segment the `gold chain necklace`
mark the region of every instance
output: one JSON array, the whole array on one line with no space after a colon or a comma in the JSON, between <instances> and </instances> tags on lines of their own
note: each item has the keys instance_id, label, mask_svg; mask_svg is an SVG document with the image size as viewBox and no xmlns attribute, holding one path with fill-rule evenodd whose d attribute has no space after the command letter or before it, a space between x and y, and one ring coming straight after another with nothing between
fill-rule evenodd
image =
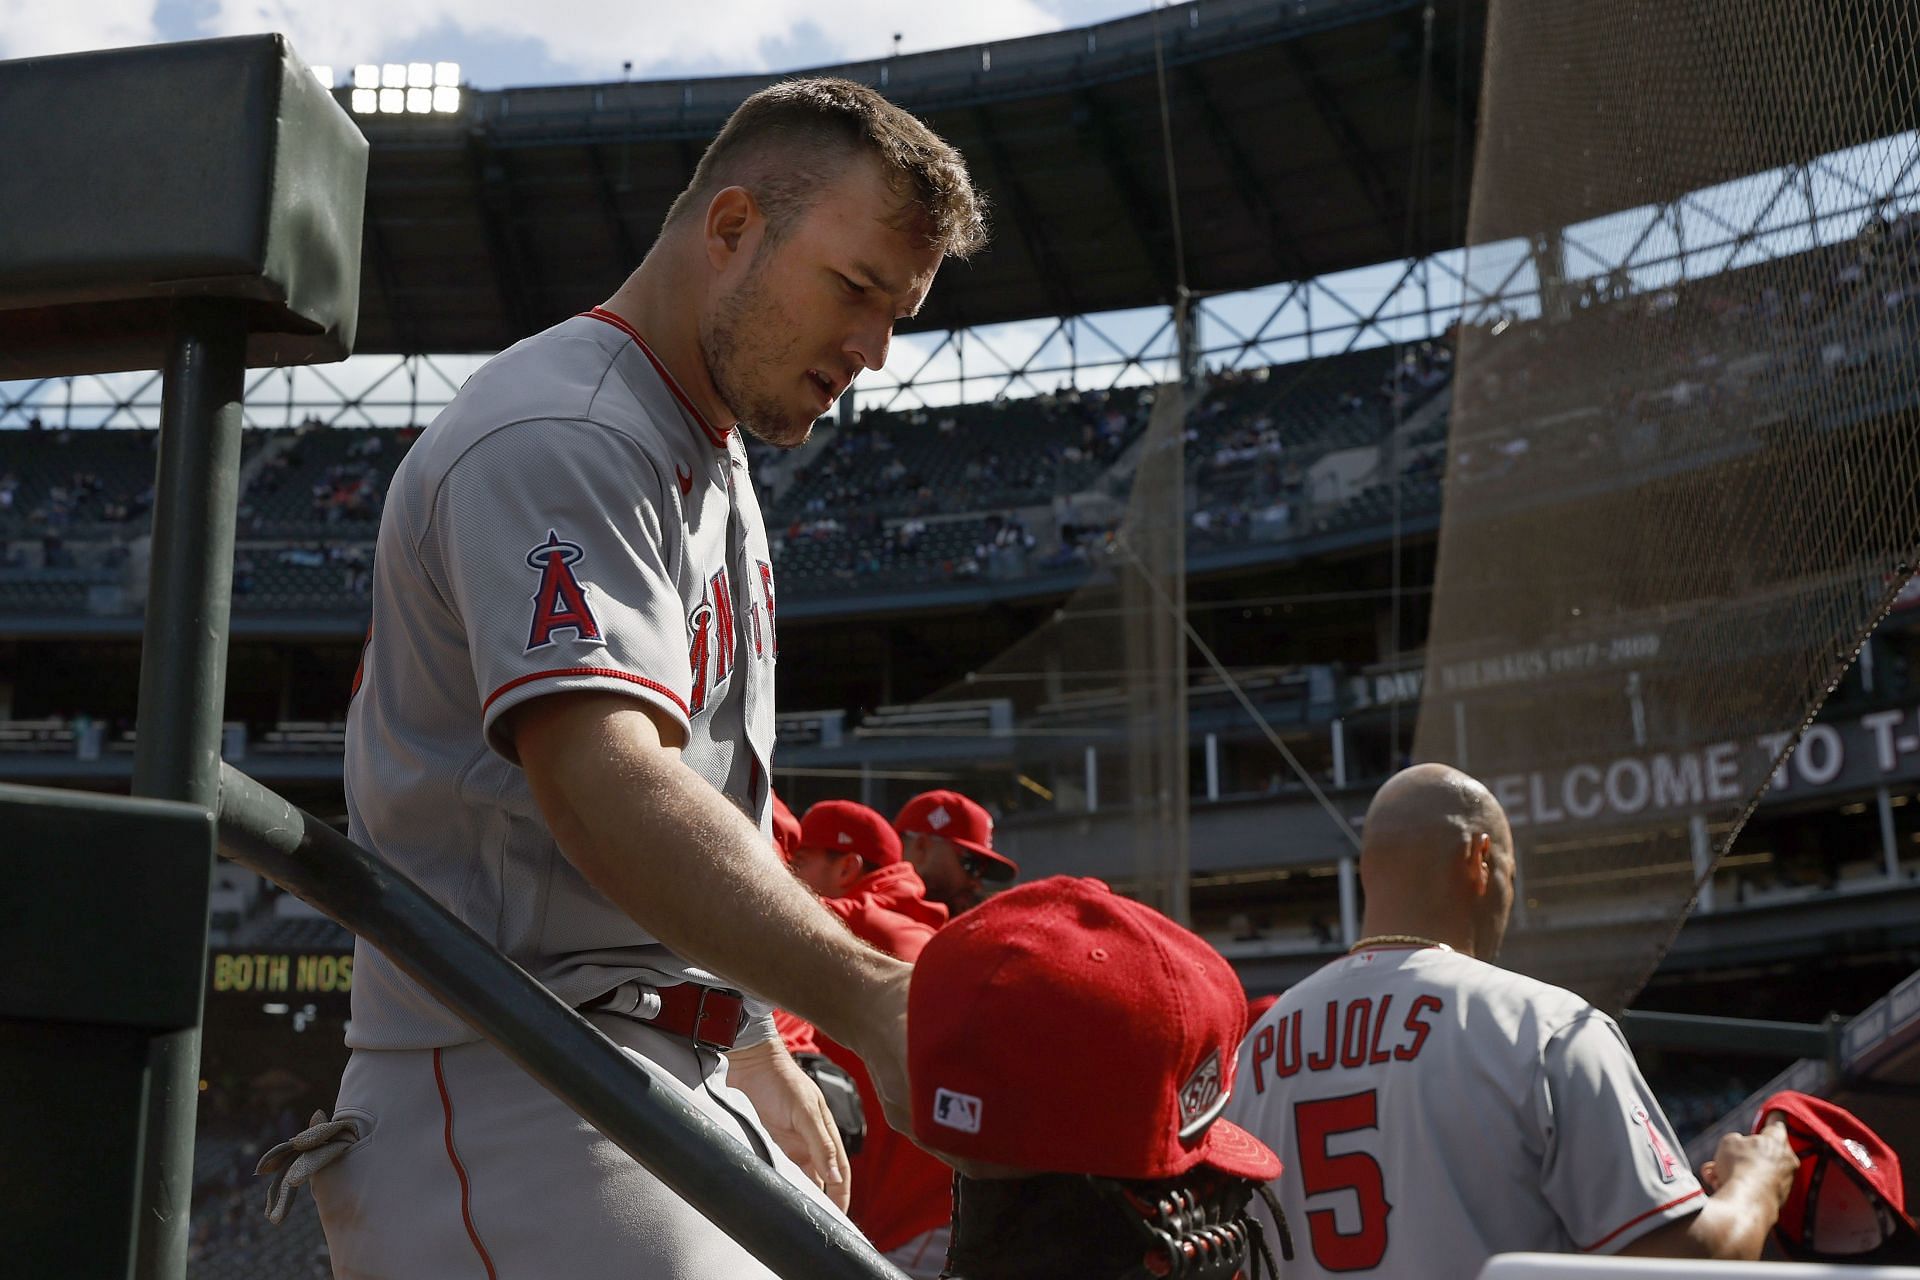
<instances>
[{"instance_id":1,"label":"gold chain necklace","mask_svg":"<svg viewBox=\"0 0 1920 1280\"><path fill-rule=\"evenodd\" d=\"M1365 949L1378 946L1401 945L1419 948L1437 948L1447 952L1453 950L1450 945L1440 941L1415 935L1403 934L1382 934L1364 937L1348 948L1348 954L1353 954Z\"/></svg>"}]
</instances>

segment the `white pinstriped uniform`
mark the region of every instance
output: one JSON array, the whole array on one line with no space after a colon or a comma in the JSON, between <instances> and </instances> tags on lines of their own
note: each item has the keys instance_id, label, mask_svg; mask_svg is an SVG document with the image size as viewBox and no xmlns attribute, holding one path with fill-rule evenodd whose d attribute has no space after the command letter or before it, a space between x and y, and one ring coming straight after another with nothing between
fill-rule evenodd
<instances>
[{"instance_id":1,"label":"white pinstriped uniform","mask_svg":"<svg viewBox=\"0 0 1920 1280\"><path fill-rule=\"evenodd\" d=\"M1702 1190L1613 1021L1573 994L1442 948L1378 947L1335 961L1291 989L1256 1022L1240 1049L1235 1092L1224 1114L1280 1154L1285 1169L1274 1186L1297 1246L1288 1276L1364 1275L1429 1280L1472 1280L1493 1253L1519 1251L1612 1253L1660 1225L1698 1211Z\"/></svg>"}]
</instances>

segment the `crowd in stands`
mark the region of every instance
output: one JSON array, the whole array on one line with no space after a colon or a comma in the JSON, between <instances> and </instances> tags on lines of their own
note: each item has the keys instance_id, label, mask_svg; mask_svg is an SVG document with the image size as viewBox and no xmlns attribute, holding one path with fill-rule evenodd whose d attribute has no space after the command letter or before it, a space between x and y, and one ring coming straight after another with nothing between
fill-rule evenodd
<instances>
[{"instance_id":1,"label":"crowd in stands","mask_svg":"<svg viewBox=\"0 0 1920 1280\"><path fill-rule=\"evenodd\" d=\"M142 523L152 506L155 433L143 431L100 433L47 428L36 415L19 431L5 433L4 461L0 461L0 538L40 540L56 547L74 533L97 528L112 533Z\"/></svg>"},{"instance_id":2,"label":"crowd in stands","mask_svg":"<svg viewBox=\"0 0 1920 1280\"><path fill-rule=\"evenodd\" d=\"M821 448L793 457L751 442L755 462L784 483L766 494L771 546L785 582L802 594L851 583L886 585L996 580L1083 568L1104 560L1119 514L1115 505L1090 518L1075 510L1075 496L1102 486L1124 494L1127 452L1144 431L1156 397L1152 387L1086 391L1064 386L1030 399L904 411L874 409L845 427L823 422ZM1195 530L1200 542L1236 540L1254 525L1284 536L1303 501L1304 466L1330 447L1375 442L1407 405L1445 379L1445 349L1428 343L1397 360L1389 350L1277 369L1212 371L1208 390L1190 417L1188 446L1197 463ZM312 417L293 428L246 433L234 589L247 611L359 611L370 595L372 546L384 491L416 428L333 428ZM89 586L112 582L152 503L153 432L32 432L0 478L0 525L10 533L1 569L40 579L53 568L84 568L58 599L10 580L0 581L0 598L23 608L79 607ZM76 564L65 543L73 537L110 538L116 549Z\"/></svg>"},{"instance_id":3,"label":"crowd in stands","mask_svg":"<svg viewBox=\"0 0 1920 1280\"><path fill-rule=\"evenodd\" d=\"M1449 383L1454 355L1446 343L1430 341L1401 349L1381 348L1288 366L1212 373L1207 393L1189 417L1186 438L1194 485L1189 504L1193 541L1199 546L1265 541L1378 522L1382 497L1391 498L1390 464L1383 453L1371 464L1375 482L1355 489L1333 483L1316 492L1312 467L1317 460L1340 450L1380 449L1397 426ZM1416 507L1438 497L1437 464L1415 452L1402 459L1402 472L1414 480Z\"/></svg>"},{"instance_id":4,"label":"crowd in stands","mask_svg":"<svg viewBox=\"0 0 1920 1280\"><path fill-rule=\"evenodd\" d=\"M1466 335L1474 376L1455 392L1461 420L1474 426L1453 444L1452 467L1456 482L1526 490L1551 477L1595 468L1658 464L1719 443L1772 419L1792 416L1831 427L1890 395L1906 393L1912 381L1906 362L1920 308L1920 214L1871 216L1852 239L1816 250L1761 262L1688 283L1636 293L1624 272L1609 272L1568 285L1563 316L1529 323L1491 316Z\"/></svg>"},{"instance_id":5,"label":"crowd in stands","mask_svg":"<svg viewBox=\"0 0 1920 1280\"><path fill-rule=\"evenodd\" d=\"M1620 272L1568 284L1560 313L1542 321L1490 316L1432 342L1359 351L1284 366L1211 369L1186 424L1190 544L1195 551L1372 527L1437 511L1443 480L1532 491L1540 478L1673 458L1772 413L1846 414L1896 386L1920 294L1920 215L1873 217L1851 241L1644 293ZM788 591L825 594L849 584L931 585L1071 570L1104 560L1119 513L1082 518L1060 507L1087 493L1123 494L1156 397L1153 388L1059 389L1045 395L940 408L868 409L856 423L822 422L815 447L793 455L748 442L761 479L773 553ZM415 428L334 429L313 418L292 429L246 432L235 589L252 610L364 610L382 496ZM0 610L85 608L89 587L111 581L153 505L153 432L49 430L36 424L7 436L0 472ZM1437 413L1425 407L1451 383L1456 347L1470 347L1473 375ZM1450 416L1473 425L1449 437ZM1783 325L1802 340L1781 343Z\"/></svg>"}]
</instances>

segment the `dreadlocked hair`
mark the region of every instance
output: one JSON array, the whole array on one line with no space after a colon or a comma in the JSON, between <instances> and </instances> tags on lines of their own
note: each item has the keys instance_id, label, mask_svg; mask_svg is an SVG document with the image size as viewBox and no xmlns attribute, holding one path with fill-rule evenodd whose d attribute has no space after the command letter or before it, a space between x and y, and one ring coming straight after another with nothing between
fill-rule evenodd
<instances>
[{"instance_id":1,"label":"dreadlocked hair","mask_svg":"<svg viewBox=\"0 0 1920 1280\"><path fill-rule=\"evenodd\" d=\"M1282 1212L1266 1188L1258 1183L1202 1169L1181 1178L1151 1181L1120 1180L1084 1175L1044 1175L1021 1179L955 1179L954 1231L944 1276L949 1280L1053 1280L1065 1274L1097 1280L1277 1280L1279 1268L1261 1222L1246 1211L1255 1193L1261 1195L1277 1224L1282 1257L1292 1259L1292 1244Z\"/></svg>"}]
</instances>

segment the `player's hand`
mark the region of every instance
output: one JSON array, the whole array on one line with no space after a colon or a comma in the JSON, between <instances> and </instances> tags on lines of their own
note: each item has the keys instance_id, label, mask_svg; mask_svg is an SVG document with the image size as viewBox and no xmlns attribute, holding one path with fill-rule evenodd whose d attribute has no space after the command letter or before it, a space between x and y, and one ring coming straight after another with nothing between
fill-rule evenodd
<instances>
[{"instance_id":1,"label":"player's hand","mask_svg":"<svg viewBox=\"0 0 1920 1280\"><path fill-rule=\"evenodd\" d=\"M1792 1151L1782 1119L1776 1114L1755 1134L1727 1134L1720 1139L1713 1158L1702 1165L1700 1172L1701 1181L1710 1193L1717 1193L1723 1187L1742 1180L1753 1180L1762 1200L1771 1202L1776 1208L1789 1194L1799 1161Z\"/></svg>"},{"instance_id":2,"label":"player's hand","mask_svg":"<svg viewBox=\"0 0 1920 1280\"><path fill-rule=\"evenodd\" d=\"M843 1212L848 1206L851 1188L850 1165L830 1110L817 1085L799 1067L778 1040L729 1051L728 1082L749 1098L766 1130L783 1151Z\"/></svg>"},{"instance_id":3,"label":"player's hand","mask_svg":"<svg viewBox=\"0 0 1920 1280\"><path fill-rule=\"evenodd\" d=\"M959 1158L938 1149L913 1129L911 1099L906 1061L907 1043L907 996L912 971L904 966L896 979L874 989L867 1034L855 1048L865 1066L881 1102L887 1123L936 1157L966 1175L977 1178L1025 1176L1026 1172Z\"/></svg>"},{"instance_id":4,"label":"player's hand","mask_svg":"<svg viewBox=\"0 0 1920 1280\"><path fill-rule=\"evenodd\" d=\"M912 969L902 964L889 978L863 992L864 1023L858 1039L845 1042L861 1058L881 1103L887 1124L900 1133L911 1134L911 1103L907 1066L907 1001Z\"/></svg>"}]
</instances>

